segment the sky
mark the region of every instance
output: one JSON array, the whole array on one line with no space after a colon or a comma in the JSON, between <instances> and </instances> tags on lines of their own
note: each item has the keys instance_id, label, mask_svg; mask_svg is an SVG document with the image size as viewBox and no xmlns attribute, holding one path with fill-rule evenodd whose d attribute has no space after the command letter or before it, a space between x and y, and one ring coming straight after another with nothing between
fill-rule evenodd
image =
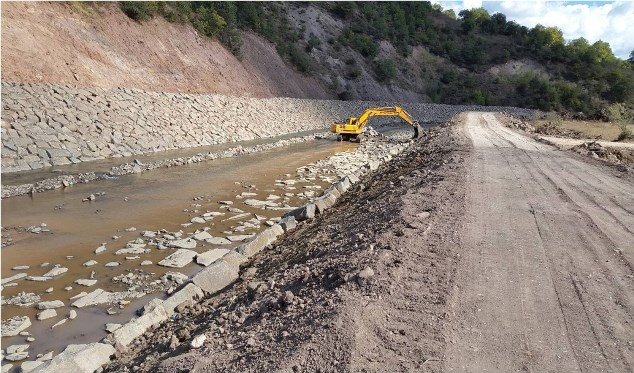
<instances>
[{"instance_id":1,"label":"sky","mask_svg":"<svg viewBox=\"0 0 634 373\"><path fill-rule=\"evenodd\" d=\"M440 1L436 0L431 2L440 4L444 9L453 9L457 15L460 10L483 7L491 14L498 12L505 14L508 21L512 20L520 24L531 28L538 24L546 26L555 26L562 30L564 37L567 41L581 37L585 38L591 43L601 40L609 43L615 55L620 58L627 59L634 48L634 0L600 1L580 1L504 0L492 1L486 0Z\"/></svg>"}]
</instances>

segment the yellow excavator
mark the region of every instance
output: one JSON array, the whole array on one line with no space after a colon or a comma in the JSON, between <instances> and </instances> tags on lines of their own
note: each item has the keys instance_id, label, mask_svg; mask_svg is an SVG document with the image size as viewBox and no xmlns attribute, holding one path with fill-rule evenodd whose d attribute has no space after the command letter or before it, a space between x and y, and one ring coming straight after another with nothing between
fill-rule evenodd
<instances>
[{"instance_id":1,"label":"yellow excavator","mask_svg":"<svg viewBox=\"0 0 634 373\"><path fill-rule=\"evenodd\" d=\"M408 113L401 107L396 106L394 107L385 107L369 108L358 117L350 117L345 124L332 123L331 132L340 135L341 140L360 141L360 137L370 118L376 116L397 116L399 117L413 127L415 132L413 138L418 138L420 129L418 122L414 121L409 113Z\"/></svg>"}]
</instances>

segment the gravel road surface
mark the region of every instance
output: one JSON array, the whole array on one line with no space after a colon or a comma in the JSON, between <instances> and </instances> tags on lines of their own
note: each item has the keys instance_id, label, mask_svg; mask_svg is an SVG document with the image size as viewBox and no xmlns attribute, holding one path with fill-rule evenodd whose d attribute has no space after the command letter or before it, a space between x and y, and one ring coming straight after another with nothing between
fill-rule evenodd
<instances>
[{"instance_id":1,"label":"gravel road surface","mask_svg":"<svg viewBox=\"0 0 634 373\"><path fill-rule=\"evenodd\" d=\"M452 343L448 344L446 367L448 371L621 371L632 371L634 367L634 328L634 289L632 277L632 262L634 258L634 189L630 179L613 174L611 169L590 164L503 127L493 114L469 113L460 128L473 142L473 151L467 179L466 215L461 236L461 248L463 255L456 280L457 290L453 296L452 313L454 317Z\"/></svg>"}]
</instances>

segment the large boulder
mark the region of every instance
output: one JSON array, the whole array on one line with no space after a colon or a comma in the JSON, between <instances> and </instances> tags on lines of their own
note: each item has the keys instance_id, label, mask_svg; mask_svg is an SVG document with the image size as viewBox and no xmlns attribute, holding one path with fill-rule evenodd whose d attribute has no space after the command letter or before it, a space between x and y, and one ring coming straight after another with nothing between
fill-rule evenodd
<instances>
[{"instance_id":1,"label":"large boulder","mask_svg":"<svg viewBox=\"0 0 634 373\"><path fill-rule=\"evenodd\" d=\"M192 282L207 293L214 294L228 286L238 279L238 272L236 268L224 260L222 259L215 262L198 273L192 278Z\"/></svg>"},{"instance_id":2,"label":"large boulder","mask_svg":"<svg viewBox=\"0 0 634 373\"><path fill-rule=\"evenodd\" d=\"M39 366L30 372L35 373L66 373L70 372L79 373L92 373L103 365L110 361L110 356L115 353L114 347L110 345L102 343L94 343L86 345L70 345L61 353L48 362Z\"/></svg>"},{"instance_id":3,"label":"large boulder","mask_svg":"<svg viewBox=\"0 0 634 373\"><path fill-rule=\"evenodd\" d=\"M341 194L345 193L350 187L351 185L350 180L347 176L342 179L333 185L339 192Z\"/></svg>"},{"instance_id":4,"label":"large boulder","mask_svg":"<svg viewBox=\"0 0 634 373\"><path fill-rule=\"evenodd\" d=\"M282 217L285 218L289 216L293 216L298 222L314 218L316 211L316 207L313 203L308 204L288 212Z\"/></svg>"},{"instance_id":5,"label":"large boulder","mask_svg":"<svg viewBox=\"0 0 634 373\"><path fill-rule=\"evenodd\" d=\"M144 313L143 315L138 318L132 320L122 326L111 334L108 339L112 341L118 349L123 350L136 338L142 335L151 327L168 319L170 315L162 305L158 305L153 308L151 312Z\"/></svg>"},{"instance_id":6,"label":"large boulder","mask_svg":"<svg viewBox=\"0 0 634 373\"><path fill-rule=\"evenodd\" d=\"M317 213L321 214L322 213L327 209L331 207L335 204L336 200L335 196L332 194L327 192L323 195L319 197L314 200L314 205L315 203Z\"/></svg>"},{"instance_id":7,"label":"large boulder","mask_svg":"<svg viewBox=\"0 0 634 373\"><path fill-rule=\"evenodd\" d=\"M175 309L182 304L190 301L194 301L199 299L203 297L203 292L201 288L194 284L190 283L184 287L180 290L173 294L162 303L163 307L169 316L173 315Z\"/></svg>"},{"instance_id":8,"label":"large boulder","mask_svg":"<svg viewBox=\"0 0 634 373\"><path fill-rule=\"evenodd\" d=\"M278 236L284 233L283 229L277 224L275 224L256 235L253 240L243 244L236 249L237 252L249 258L264 249L268 245L272 243L276 240Z\"/></svg>"},{"instance_id":9,"label":"large boulder","mask_svg":"<svg viewBox=\"0 0 634 373\"><path fill-rule=\"evenodd\" d=\"M239 272L239 266L249 260L248 259L248 258L241 254L236 251L233 251L233 250L223 256L222 260L224 261L237 272Z\"/></svg>"},{"instance_id":10,"label":"large boulder","mask_svg":"<svg viewBox=\"0 0 634 373\"><path fill-rule=\"evenodd\" d=\"M294 216L287 216L279 221L278 223L285 233L295 228L297 224L297 221L296 221Z\"/></svg>"},{"instance_id":11,"label":"large boulder","mask_svg":"<svg viewBox=\"0 0 634 373\"><path fill-rule=\"evenodd\" d=\"M219 248L221 249L213 249L201 254L196 255L196 263L204 266L208 266L217 260L221 258L231 250Z\"/></svg>"}]
</instances>

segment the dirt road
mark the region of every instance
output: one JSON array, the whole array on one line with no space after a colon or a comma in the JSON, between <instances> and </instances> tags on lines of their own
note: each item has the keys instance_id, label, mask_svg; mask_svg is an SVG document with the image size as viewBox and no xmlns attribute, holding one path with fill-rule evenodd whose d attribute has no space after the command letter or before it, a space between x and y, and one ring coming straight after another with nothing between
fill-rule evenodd
<instances>
[{"instance_id":1,"label":"dirt road","mask_svg":"<svg viewBox=\"0 0 634 373\"><path fill-rule=\"evenodd\" d=\"M452 312L454 318L451 340L447 347L446 366L447 371L607 371L628 372L634 370L634 289L632 277L632 262L634 258L634 189L632 183L617 177L608 169L583 162L503 127L493 115L470 113L460 129L473 141L474 150L467 179L466 213L461 240L462 261L458 270Z\"/></svg>"},{"instance_id":2,"label":"dirt road","mask_svg":"<svg viewBox=\"0 0 634 373\"><path fill-rule=\"evenodd\" d=\"M241 279L224 293L182 310L177 318L141 337L128 352L122 352L105 371L174 372L248 371L313 372L369 372L600 371L630 372L634 365L634 303L632 274L634 211L633 182L630 174L584 161L578 155L556 150L502 126L493 114L471 113L462 115L450 125L432 129L405 153L362 180L326 213L292 231L241 270ZM198 350L188 347L193 336L205 334L208 342Z\"/></svg>"}]
</instances>

